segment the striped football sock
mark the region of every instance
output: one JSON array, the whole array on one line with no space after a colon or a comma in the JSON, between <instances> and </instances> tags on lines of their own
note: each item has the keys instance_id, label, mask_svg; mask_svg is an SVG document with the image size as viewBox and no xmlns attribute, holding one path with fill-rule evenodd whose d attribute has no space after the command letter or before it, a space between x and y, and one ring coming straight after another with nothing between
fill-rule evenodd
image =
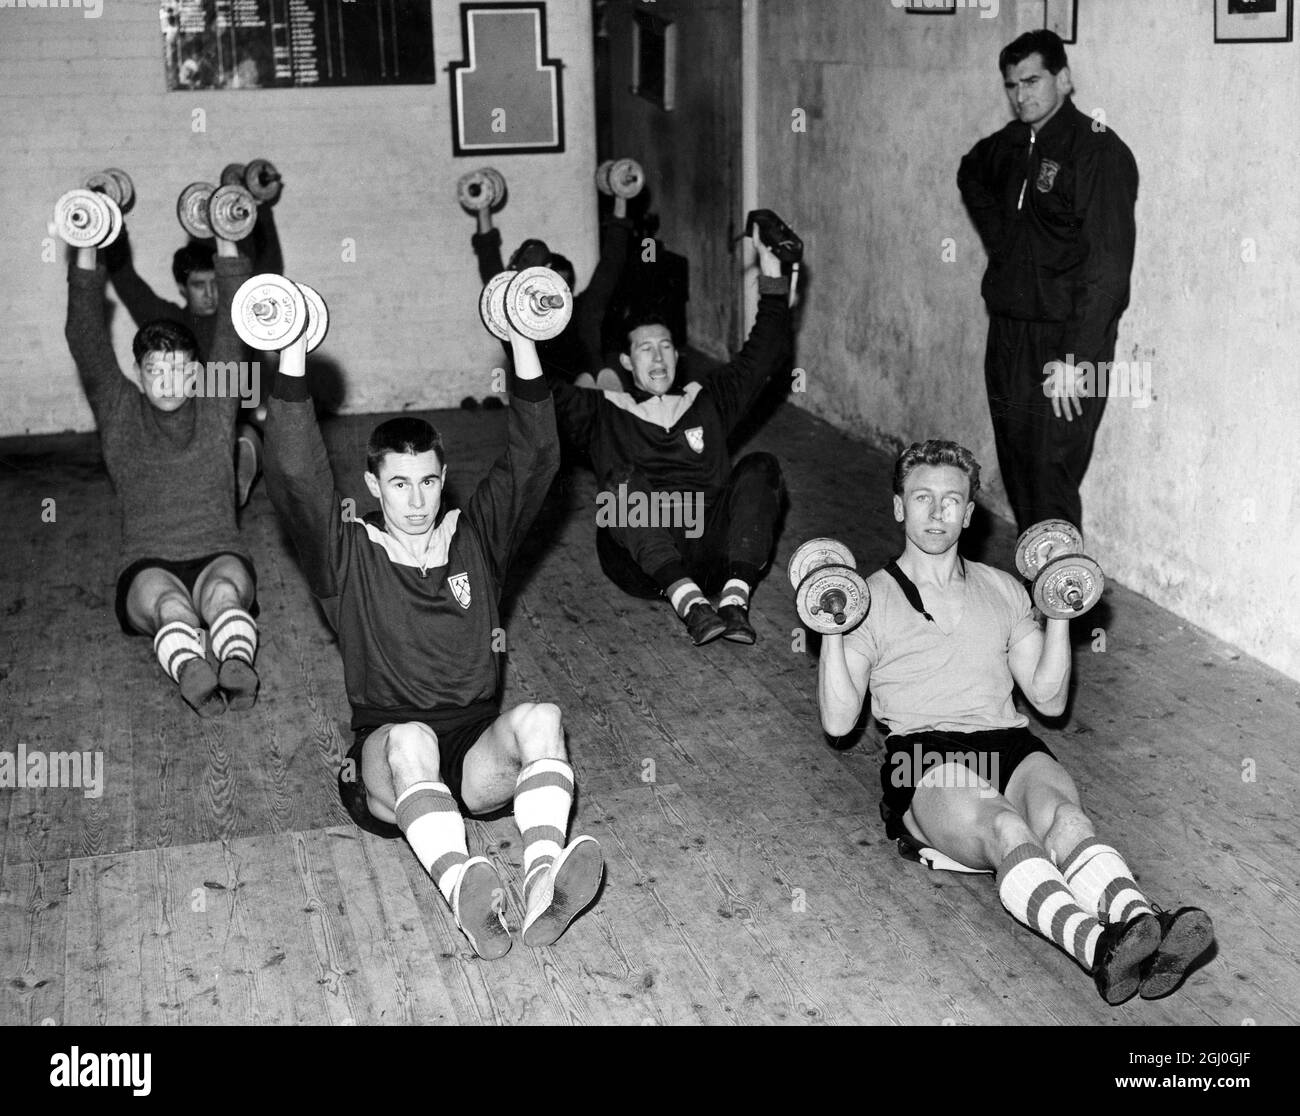
<instances>
[{"instance_id":1,"label":"striped football sock","mask_svg":"<svg viewBox=\"0 0 1300 1116\"><path fill-rule=\"evenodd\" d=\"M421 863L429 874L448 903L452 903L452 894L468 855L464 822L458 807L447 786L439 782L422 781L412 784L399 796L394 808L398 825Z\"/></svg>"},{"instance_id":2,"label":"striped football sock","mask_svg":"<svg viewBox=\"0 0 1300 1116\"><path fill-rule=\"evenodd\" d=\"M162 668L174 682L179 682L181 672L186 664L196 659L204 659L205 653L202 631L183 621L174 621L164 625L156 634L154 640L154 652Z\"/></svg>"},{"instance_id":3,"label":"striped football sock","mask_svg":"<svg viewBox=\"0 0 1300 1116\"><path fill-rule=\"evenodd\" d=\"M1134 880L1130 869L1115 849L1090 836L1082 841L1062 862L1061 871L1070 890L1081 906L1097 912L1100 919L1107 923L1125 923L1138 915L1155 913Z\"/></svg>"},{"instance_id":4,"label":"striped football sock","mask_svg":"<svg viewBox=\"0 0 1300 1116\"><path fill-rule=\"evenodd\" d=\"M675 612L683 619L694 605L701 602L707 603L708 599L694 580L688 578L684 578L670 586L666 594Z\"/></svg>"},{"instance_id":5,"label":"striped football sock","mask_svg":"<svg viewBox=\"0 0 1300 1116\"><path fill-rule=\"evenodd\" d=\"M543 758L527 764L519 773L514 796L514 816L522 837L526 893L530 882L540 870L549 866L560 853L564 845L573 797L574 779L572 766L563 760Z\"/></svg>"},{"instance_id":6,"label":"striped football sock","mask_svg":"<svg viewBox=\"0 0 1300 1116\"><path fill-rule=\"evenodd\" d=\"M1037 846L1026 842L1010 852L998 868L996 879L1000 898L1005 908L1020 922L1047 937L1072 956L1086 969L1091 969L1097 943L1103 929L1097 919L1076 903L1062 875Z\"/></svg>"},{"instance_id":7,"label":"striped football sock","mask_svg":"<svg viewBox=\"0 0 1300 1116\"><path fill-rule=\"evenodd\" d=\"M251 615L243 609L236 607L223 612L213 620L210 626L211 640L214 655L221 661L231 658L239 658L251 665L256 655L258 636L257 626Z\"/></svg>"},{"instance_id":8,"label":"striped football sock","mask_svg":"<svg viewBox=\"0 0 1300 1116\"><path fill-rule=\"evenodd\" d=\"M719 608L730 605L738 605L748 609L751 589L746 581L736 578L732 578L727 581L723 588L722 595L719 602Z\"/></svg>"}]
</instances>

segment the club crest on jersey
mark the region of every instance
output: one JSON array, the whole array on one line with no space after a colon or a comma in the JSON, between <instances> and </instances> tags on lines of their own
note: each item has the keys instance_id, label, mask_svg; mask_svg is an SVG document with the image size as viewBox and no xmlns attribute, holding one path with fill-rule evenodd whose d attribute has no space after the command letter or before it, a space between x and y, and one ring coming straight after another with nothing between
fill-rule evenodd
<instances>
[{"instance_id":1,"label":"club crest on jersey","mask_svg":"<svg viewBox=\"0 0 1300 1116\"><path fill-rule=\"evenodd\" d=\"M1046 193L1051 191L1061 165L1049 159L1043 159L1040 164L1036 187L1039 192Z\"/></svg>"},{"instance_id":2,"label":"club crest on jersey","mask_svg":"<svg viewBox=\"0 0 1300 1116\"><path fill-rule=\"evenodd\" d=\"M702 454L704 449L704 435L703 426L686 429L684 432L687 443L692 450L698 454Z\"/></svg>"},{"instance_id":3,"label":"club crest on jersey","mask_svg":"<svg viewBox=\"0 0 1300 1116\"><path fill-rule=\"evenodd\" d=\"M463 609L468 609L471 602L471 590L467 571L452 576L448 579L448 583L456 599Z\"/></svg>"}]
</instances>

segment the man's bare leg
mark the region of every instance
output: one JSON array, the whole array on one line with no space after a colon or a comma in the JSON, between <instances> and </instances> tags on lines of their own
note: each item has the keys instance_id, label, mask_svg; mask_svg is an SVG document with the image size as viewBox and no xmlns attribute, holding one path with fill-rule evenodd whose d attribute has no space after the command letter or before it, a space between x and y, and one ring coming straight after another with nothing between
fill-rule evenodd
<instances>
[{"instance_id":1,"label":"man's bare leg","mask_svg":"<svg viewBox=\"0 0 1300 1116\"><path fill-rule=\"evenodd\" d=\"M1125 924L1146 914L1155 914L1161 929L1160 949L1142 967L1140 992L1144 999L1155 999L1171 994L1178 986L1191 966L1215 942L1211 917L1201 908L1183 907L1169 913L1151 904L1136 882L1133 872L1115 848L1097 839L1093 825L1081 807L1077 789L1067 771L1057 761L1041 752L1027 757L1011 776L1006 793L1052 854L1076 900L1084 909L1094 911L1103 923Z\"/></svg>"},{"instance_id":2,"label":"man's bare leg","mask_svg":"<svg viewBox=\"0 0 1300 1116\"><path fill-rule=\"evenodd\" d=\"M240 423L237 428L236 453L237 506L243 508L249 500L253 486L261 472L263 456L263 441L262 434L256 426L250 423Z\"/></svg>"},{"instance_id":3,"label":"man's bare leg","mask_svg":"<svg viewBox=\"0 0 1300 1116\"><path fill-rule=\"evenodd\" d=\"M362 752L362 778L367 790L367 806L377 819L396 823L451 908L458 925L479 957L497 959L509 951L511 942L503 914L505 889L493 865L485 857L469 857L463 816L448 786L442 782L437 735L419 721L381 726L366 739Z\"/></svg>"},{"instance_id":4,"label":"man's bare leg","mask_svg":"<svg viewBox=\"0 0 1300 1116\"><path fill-rule=\"evenodd\" d=\"M1110 1005L1123 1002L1138 992L1143 964L1160 945L1160 926L1149 911L1121 924L1104 927L1092 912L1080 905L1050 857L1042 839L1012 801L968 769L949 762L929 770L920 781L909 812L922 837L937 850L973 868L995 868L999 896L1005 908L1018 921L1048 938L1095 976L1099 992ZM1019 767L1007 787L1011 792Z\"/></svg>"},{"instance_id":5,"label":"man's bare leg","mask_svg":"<svg viewBox=\"0 0 1300 1116\"><path fill-rule=\"evenodd\" d=\"M140 632L154 636L154 651L161 667L178 686L184 699L201 717L215 717L225 713L226 701L220 689L218 676L206 659L206 643L197 609L184 585L174 574L157 567L147 567L134 576L126 600L126 613L131 624Z\"/></svg>"},{"instance_id":6,"label":"man's bare leg","mask_svg":"<svg viewBox=\"0 0 1300 1116\"><path fill-rule=\"evenodd\" d=\"M254 598L255 585L247 567L240 559L228 554L218 556L207 565L196 580L194 588L194 601L210 632L210 640L214 655L219 661L219 683L231 710L241 711L253 707L260 683L254 667L258 643L258 627L248 610Z\"/></svg>"},{"instance_id":7,"label":"man's bare leg","mask_svg":"<svg viewBox=\"0 0 1300 1116\"><path fill-rule=\"evenodd\" d=\"M524 943L534 948L552 944L597 894L603 875L603 858L597 841L584 835L565 845L574 792L574 773L567 759L560 709L549 703L524 703L506 712L484 733L465 758L462 793L468 806L476 812L501 805L513 794L515 817L523 842L525 916L523 934Z\"/></svg>"}]
</instances>

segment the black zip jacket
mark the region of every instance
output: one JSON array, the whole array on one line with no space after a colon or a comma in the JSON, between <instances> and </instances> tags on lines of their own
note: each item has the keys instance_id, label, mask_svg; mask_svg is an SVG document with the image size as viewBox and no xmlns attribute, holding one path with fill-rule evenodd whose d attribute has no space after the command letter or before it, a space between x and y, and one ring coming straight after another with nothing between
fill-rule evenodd
<instances>
[{"instance_id":1,"label":"black zip jacket","mask_svg":"<svg viewBox=\"0 0 1300 1116\"><path fill-rule=\"evenodd\" d=\"M1064 323L1061 358L1073 354L1076 361L1106 359L1106 337L1127 304L1135 238L1134 212L1139 175L1132 153L1113 131L1096 124L1068 99L1035 137L1031 127L1017 120L978 143L961 161L957 185L990 258L981 289L990 314L1023 320Z\"/></svg>"}]
</instances>

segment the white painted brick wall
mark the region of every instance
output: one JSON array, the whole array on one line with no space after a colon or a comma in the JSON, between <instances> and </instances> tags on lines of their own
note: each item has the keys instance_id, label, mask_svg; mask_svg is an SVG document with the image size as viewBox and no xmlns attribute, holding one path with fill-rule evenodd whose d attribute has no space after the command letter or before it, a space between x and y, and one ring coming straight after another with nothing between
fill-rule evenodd
<instances>
[{"instance_id":1,"label":"white painted brick wall","mask_svg":"<svg viewBox=\"0 0 1300 1116\"><path fill-rule=\"evenodd\" d=\"M185 93L166 93L157 3L152 0L104 0L101 18L88 20L79 9L0 8L0 209L4 214L5 264L0 270L0 390L0 436L94 427L63 338L66 305L65 252L60 243L57 263L42 263L42 244L55 200L91 172L113 164L131 173L139 196L129 222L138 270L160 295L173 297L170 256L185 240L175 216L175 198L189 181L214 179L227 162L269 156L284 174L287 186L275 212L289 275L318 287L331 306L331 332L321 352L337 362L346 381L345 411L362 412L455 405L464 395L486 396L501 350L477 319L478 278L469 240L475 223L455 202L455 179L488 159L452 159L447 64L462 57L458 3L434 0L434 32L438 74L436 85ZM592 172L595 163L590 6L587 0L548 0L548 53L563 62L566 151L561 155L491 157L512 184L509 204L498 216L507 252L527 235L540 236L575 261L580 288L596 263L597 224ZM132 325L124 309L113 318L113 341L124 371L129 371ZM356 263L342 262L342 240L356 239ZM206 110L206 133L191 131L193 109Z\"/></svg>"}]
</instances>

